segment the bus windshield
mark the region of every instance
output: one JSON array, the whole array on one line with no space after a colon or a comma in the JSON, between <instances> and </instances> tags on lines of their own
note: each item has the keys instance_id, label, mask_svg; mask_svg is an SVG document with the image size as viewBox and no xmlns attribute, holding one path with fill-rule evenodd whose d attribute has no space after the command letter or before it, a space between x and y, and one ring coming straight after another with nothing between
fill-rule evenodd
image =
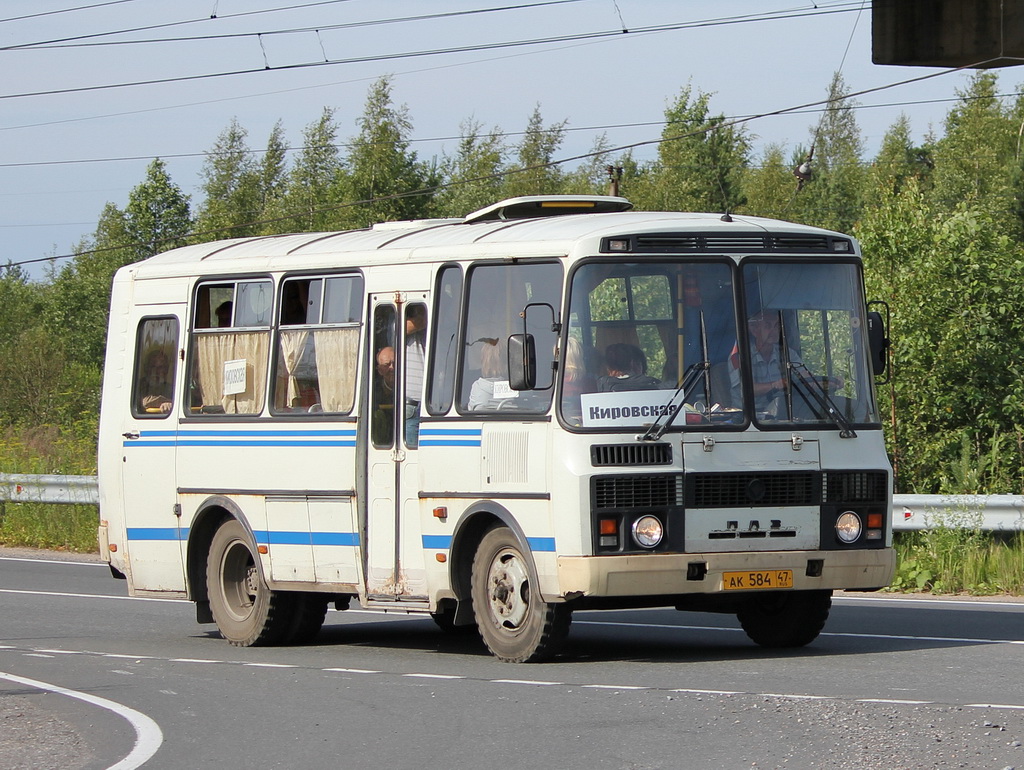
<instances>
[{"instance_id":1,"label":"bus windshield","mask_svg":"<svg viewBox=\"0 0 1024 770\"><path fill-rule=\"evenodd\" d=\"M572 427L638 430L675 414L673 428L743 425L749 415L764 428L812 424L816 427L847 429L851 424L878 423L871 392L860 275L856 264L746 260L741 268L742 292L735 291L733 265L726 261L676 262L591 263L578 268L572 278L567 336L563 358L560 408L563 420Z\"/></svg>"},{"instance_id":2,"label":"bus windshield","mask_svg":"<svg viewBox=\"0 0 1024 770\"><path fill-rule=\"evenodd\" d=\"M577 270L572 277L567 343L563 357L561 401L562 419L571 426L590 428L642 428L663 414L673 400L685 399L686 417L677 416L676 425L706 420L743 423L741 382L734 398L727 368L736 339L736 314L731 263L725 261L676 262L588 263ZM685 378L690 385L685 392L672 399Z\"/></svg>"},{"instance_id":3,"label":"bus windshield","mask_svg":"<svg viewBox=\"0 0 1024 770\"><path fill-rule=\"evenodd\" d=\"M747 336L743 360L751 375L751 391L755 419L763 424L826 423L876 424L880 421L872 398L871 373L867 350L867 331L859 267L853 263L761 262L748 260L742 268ZM734 369L733 380L738 381L738 374Z\"/></svg>"}]
</instances>

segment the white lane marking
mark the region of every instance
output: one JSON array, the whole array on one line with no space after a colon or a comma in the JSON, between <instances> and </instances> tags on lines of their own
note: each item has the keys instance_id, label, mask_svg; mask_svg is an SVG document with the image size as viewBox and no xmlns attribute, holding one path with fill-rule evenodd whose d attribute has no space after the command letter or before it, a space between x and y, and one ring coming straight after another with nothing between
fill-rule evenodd
<instances>
[{"instance_id":1,"label":"white lane marking","mask_svg":"<svg viewBox=\"0 0 1024 770\"><path fill-rule=\"evenodd\" d=\"M39 559L16 557L0 557L0 561L31 562L31 563L48 564L68 565L79 566L91 566L106 567L108 563L101 561L97 562L91 561L56 560L57 559Z\"/></svg>"},{"instance_id":2,"label":"white lane marking","mask_svg":"<svg viewBox=\"0 0 1024 770\"><path fill-rule=\"evenodd\" d=\"M346 668L336 667L334 668L329 668L323 669L323 671L362 674L378 674L383 672L379 670L371 670L351 668Z\"/></svg>"},{"instance_id":3,"label":"white lane marking","mask_svg":"<svg viewBox=\"0 0 1024 770\"><path fill-rule=\"evenodd\" d=\"M434 679L453 680L464 679L467 677L456 675L433 674L429 673L407 673L402 675L403 677L418 678Z\"/></svg>"},{"instance_id":4,"label":"white lane marking","mask_svg":"<svg viewBox=\"0 0 1024 770\"><path fill-rule=\"evenodd\" d=\"M926 641L948 643L994 644L1024 645L1024 640L925 636L881 634L867 634L844 632L826 632L821 632L820 637L839 637L907 641ZM729 632L742 633L742 628L667 624L633 623L617 621L590 621L573 619L573 625L584 625L622 627L647 629Z\"/></svg>"},{"instance_id":5,"label":"white lane marking","mask_svg":"<svg viewBox=\"0 0 1024 770\"><path fill-rule=\"evenodd\" d=\"M934 703L933 701L894 699L880 699L857 699L853 702L868 703L888 704L905 705L928 705Z\"/></svg>"},{"instance_id":6,"label":"white lane marking","mask_svg":"<svg viewBox=\"0 0 1024 770\"><path fill-rule=\"evenodd\" d=\"M628 686L604 684L588 684L581 687L592 689L623 690L647 690L651 688L644 686Z\"/></svg>"},{"instance_id":7,"label":"white lane marking","mask_svg":"<svg viewBox=\"0 0 1024 770\"><path fill-rule=\"evenodd\" d=\"M381 670L333 667L318 669L323 672L361 674L382 674L389 676L443 680L464 680L472 682L542 686L557 686L609 691L625 691L630 690L730 697L735 696L798 700L823 700L898 705L933 705L945 702L922 700L875 698L853 699L835 695L811 695L804 693L782 693L690 688L667 688L654 686L571 683L560 681L505 679L479 679L462 675L388 672ZM74 653L102 657L134 658L139 662L143 660L205 664L218 663L229 665L254 666L268 668L306 668L300 665L221 660L181 658L166 659L153 656L121 655L82 650ZM1024 704L991 704L973 703L960 706L966 708L1010 709L1024 711ZM0 646L0 649L19 649L12 646ZM115 671L114 673L133 673Z\"/></svg>"},{"instance_id":8,"label":"white lane marking","mask_svg":"<svg viewBox=\"0 0 1024 770\"><path fill-rule=\"evenodd\" d=\"M0 672L0 678L19 684L63 695L109 710L128 721L132 726L136 734L136 738L132 751L116 764L111 766L106 770L134 770L149 760L162 745L163 735L159 725L147 715L118 703L107 699L40 681Z\"/></svg>"},{"instance_id":9,"label":"white lane marking","mask_svg":"<svg viewBox=\"0 0 1024 770\"><path fill-rule=\"evenodd\" d=\"M7 589L0 589L0 593L27 595L52 596L68 598L107 599L137 601L192 603L190 600L184 599L149 597L136 597L112 595L92 594L82 594L66 592L60 592L29 590Z\"/></svg>"}]
</instances>

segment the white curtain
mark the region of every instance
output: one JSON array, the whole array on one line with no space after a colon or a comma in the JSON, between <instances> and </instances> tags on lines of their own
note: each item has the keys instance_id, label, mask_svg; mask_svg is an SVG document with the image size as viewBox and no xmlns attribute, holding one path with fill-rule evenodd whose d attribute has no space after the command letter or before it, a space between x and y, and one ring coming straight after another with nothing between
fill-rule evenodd
<instances>
[{"instance_id":1,"label":"white curtain","mask_svg":"<svg viewBox=\"0 0 1024 770\"><path fill-rule=\"evenodd\" d=\"M287 376L287 399L284 404L280 404L280 396L276 397L275 402L282 406L287 407L292 405L300 395L298 383L295 373L310 335L309 330L286 331L282 330L280 337L280 350L281 356L280 361L284 369L283 374ZM277 385L280 387L280 378Z\"/></svg>"},{"instance_id":2,"label":"white curtain","mask_svg":"<svg viewBox=\"0 0 1024 770\"><path fill-rule=\"evenodd\" d=\"M330 329L314 332L316 358L321 402L324 412L349 412L354 402L359 335L359 329Z\"/></svg>"},{"instance_id":3,"label":"white curtain","mask_svg":"<svg viewBox=\"0 0 1024 770\"><path fill-rule=\"evenodd\" d=\"M197 361L196 382L203 406L221 406L225 413L254 414L262 411L267 379L268 332L229 332L197 335ZM225 361L246 359L246 387L243 393L224 395L223 374Z\"/></svg>"}]
</instances>

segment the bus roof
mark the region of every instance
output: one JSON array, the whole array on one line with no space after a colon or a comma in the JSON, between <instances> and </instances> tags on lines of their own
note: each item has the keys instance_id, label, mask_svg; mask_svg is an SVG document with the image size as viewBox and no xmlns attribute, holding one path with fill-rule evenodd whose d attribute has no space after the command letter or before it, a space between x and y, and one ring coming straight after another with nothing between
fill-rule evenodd
<instances>
[{"instance_id":1,"label":"bus roof","mask_svg":"<svg viewBox=\"0 0 1024 770\"><path fill-rule=\"evenodd\" d=\"M758 247L769 233L826 243L816 253L824 253L833 239L848 242L848 255L857 252L853 239L842 234L785 221L729 214L629 211L631 204L626 199L607 196L530 196L503 201L461 218L389 222L358 230L261 236L208 242L170 250L128 267L139 277L287 269L290 261L305 267L361 265L463 258L470 252L457 253L454 248L471 246L473 257L536 256L566 256L579 246L597 253L601 240L622 236L643 236L699 234L716 245L704 253L759 253L772 246ZM665 246L666 238L658 239L660 253L695 253L695 249L674 250ZM693 238L676 239L692 243Z\"/></svg>"}]
</instances>

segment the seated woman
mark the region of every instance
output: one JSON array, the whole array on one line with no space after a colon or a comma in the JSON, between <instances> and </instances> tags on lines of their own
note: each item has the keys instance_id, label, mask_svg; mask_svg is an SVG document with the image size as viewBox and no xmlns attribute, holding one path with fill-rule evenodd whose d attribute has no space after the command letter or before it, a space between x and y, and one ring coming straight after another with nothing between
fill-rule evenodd
<instances>
[{"instance_id":1,"label":"seated woman","mask_svg":"<svg viewBox=\"0 0 1024 770\"><path fill-rule=\"evenodd\" d=\"M508 389L508 380L505 363L501 354L501 348L497 338L486 338L481 353L481 377L472 384L467 407L473 411L485 411L498 409L501 405L519 394Z\"/></svg>"},{"instance_id":2,"label":"seated woman","mask_svg":"<svg viewBox=\"0 0 1024 770\"><path fill-rule=\"evenodd\" d=\"M661 387L660 381L648 375L646 358L642 350L637 346L625 343L613 343L606 348L605 358L608 374L598 379L598 391L603 392L614 392L657 389Z\"/></svg>"},{"instance_id":3,"label":"seated woman","mask_svg":"<svg viewBox=\"0 0 1024 770\"><path fill-rule=\"evenodd\" d=\"M570 418L578 418L582 416L581 395L597 391L598 387L597 378L588 370L587 363L593 357L587 355L589 349L595 357L598 353L593 348L585 349L583 343L575 337L570 337L567 341L564 359L562 401L563 412Z\"/></svg>"}]
</instances>

